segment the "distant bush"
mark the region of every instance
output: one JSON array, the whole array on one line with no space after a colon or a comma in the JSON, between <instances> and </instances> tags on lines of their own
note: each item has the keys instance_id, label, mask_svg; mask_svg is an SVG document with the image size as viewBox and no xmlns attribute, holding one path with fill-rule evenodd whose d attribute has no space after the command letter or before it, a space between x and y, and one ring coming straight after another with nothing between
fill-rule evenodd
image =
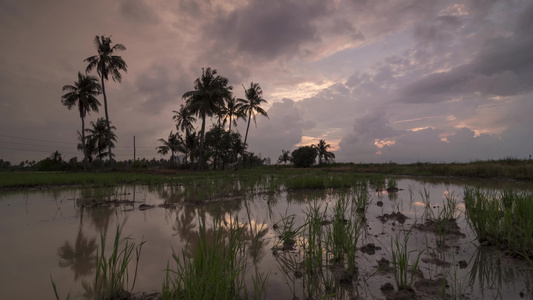
<instances>
[{"instance_id":1,"label":"distant bush","mask_svg":"<svg viewBox=\"0 0 533 300\"><path fill-rule=\"evenodd\" d=\"M312 166L315 163L317 155L317 151L313 148L310 146L304 146L298 148L291 153L291 161L295 166L296 167L304 168Z\"/></svg>"},{"instance_id":2,"label":"distant bush","mask_svg":"<svg viewBox=\"0 0 533 300\"><path fill-rule=\"evenodd\" d=\"M133 162L131 166L134 169L148 169L148 163L145 161L137 160Z\"/></svg>"}]
</instances>

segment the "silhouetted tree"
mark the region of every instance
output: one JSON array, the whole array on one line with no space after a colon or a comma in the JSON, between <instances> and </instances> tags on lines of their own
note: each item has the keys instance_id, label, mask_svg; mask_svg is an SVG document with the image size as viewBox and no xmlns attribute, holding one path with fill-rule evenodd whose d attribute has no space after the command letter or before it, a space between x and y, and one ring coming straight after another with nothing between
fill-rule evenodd
<instances>
[{"instance_id":1,"label":"silhouetted tree","mask_svg":"<svg viewBox=\"0 0 533 300\"><path fill-rule=\"evenodd\" d=\"M302 146L293 151L291 155L291 160L293 164L297 167L309 167L315 163L317 152L314 148L315 147L307 146Z\"/></svg>"},{"instance_id":2,"label":"silhouetted tree","mask_svg":"<svg viewBox=\"0 0 533 300\"><path fill-rule=\"evenodd\" d=\"M245 90L245 94L246 98L243 104L243 109L248 115L248 121L247 128L244 141L245 147L247 146L247 138L249 130L250 121L253 119L256 125L256 115L259 114L264 116L268 118L268 113L260 106L268 102L262 98L262 90L258 83L251 82L250 86L251 87L247 89L243 87Z\"/></svg>"},{"instance_id":3,"label":"silhouetted tree","mask_svg":"<svg viewBox=\"0 0 533 300\"><path fill-rule=\"evenodd\" d=\"M202 69L202 76L194 81L194 90L184 93L182 97L186 100L186 106L188 111L198 116L202 119L202 125L200 135L200 152L198 169L202 171L203 165L203 159L205 127L206 118L217 114L217 109L222 106L224 99L230 95L232 87L228 85L228 79L217 74L217 71L208 67L207 69Z\"/></svg>"},{"instance_id":4,"label":"silhouetted tree","mask_svg":"<svg viewBox=\"0 0 533 300\"><path fill-rule=\"evenodd\" d=\"M167 140L161 138L157 140L162 143L162 145L157 147L156 146L157 153L164 155L168 154L170 151L171 155L171 166L175 166L176 162L174 153L183 152L184 152L183 140L182 139L178 132L174 133L171 131Z\"/></svg>"},{"instance_id":5,"label":"silhouetted tree","mask_svg":"<svg viewBox=\"0 0 533 300\"><path fill-rule=\"evenodd\" d=\"M110 149L115 147L116 137L115 133L112 131L116 130L115 126L111 126L108 128L106 122L103 118L98 118L96 122L91 122L92 128L86 129L87 136L86 136L88 140L87 145L93 149L95 149L94 146L96 147L97 155L97 159L103 160L104 157L109 155L105 148Z\"/></svg>"},{"instance_id":6,"label":"silhouetted tree","mask_svg":"<svg viewBox=\"0 0 533 300\"><path fill-rule=\"evenodd\" d=\"M319 165L322 164L322 157L326 163L328 163L330 159L334 159L335 158L335 154L327 150L332 146L328 145L322 138L317 145L312 146L316 149L319 161Z\"/></svg>"},{"instance_id":7,"label":"silhouetted tree","mask_svg":"<svg viewBox=\"0 0 533 300\"><path fill-rule=\"evenodd\" d=\"M285 165L292 160L291 159L291 158L289 150L282 150L282 155L280 155L277 162L278 162L278 164L283 162Z\"/></svg>"},{"instance_id":8,"label":"silhouetted tree","mask_svg":"<svg viewBox=\"0 0 533 300\"><path fill-rule=\"evenodd\" d=\"M121 75L120 71L127 72L127 65L121 56L114 55L118 52L126 50L125 46L121 44L117 44L111 46L112 41L111 41L110 37L107 37L103 36L95 36L94 42L97 49L98 54L87 58L84 61L89 63L86 69L87 74L88 73L95 68L101 79L102 92L104 97L105 116L108 134L108 136L111 136L111 127L109 119L108 111L107 98L105 88L105 83L109 78L110 75L114 82L121 82L122 75ZM112 157L111 144L108 145L109 160L112 161Z\"/></svg>"},{"instance_id":9,"label":"silhouetted tree","mask_svg":"<svg viewBox=\"0 0 533 300\"><path fill-rule=\"evenodd\" d=\"M229 131L231 131L232 124L237 127L237 120L240 119L246 120L246 113L243 106L244 102L242 99L238 99L234 97L230 97L226 99L226 105L222 111L223 121L224 125L227 121L229 124Z\"/></svg>"},{"instance_id":10,"label":"silhouetted tree","mask_svg":"<svg viewBox=\"0 0 533 300\"><path fill-rule=\"evenodd\" d=\"M98 108L101 104L96 97L100 94L102 90L97 78L92 76L86 76L78 72L78 81L73 84L75 85L66 85L62 87L63 92L67 92L61 97L61 102L70 110L72 107L77 106L82 123L81 138L82 148L85 160L85 166L87 169L88 163L85 135L85 128L84 119L87 114L90 114L90 111L94 111L98 112Z\"/></svg>"}]
</instances>

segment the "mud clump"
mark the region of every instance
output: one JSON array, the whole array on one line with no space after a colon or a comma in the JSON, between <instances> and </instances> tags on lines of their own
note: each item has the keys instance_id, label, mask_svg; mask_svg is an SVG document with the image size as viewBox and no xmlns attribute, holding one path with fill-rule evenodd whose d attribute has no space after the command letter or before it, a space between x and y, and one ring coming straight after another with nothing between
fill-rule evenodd
<instances>
[{"instance_id":1,"label":"mud clump","mask_svg":"<svg viewBox=\"0 0 533 300\"><path fill-rule=\"evenodd\" d=\"M368 255L373 255L375 254L377 250L381 250L381 247L377 246L376 246L372 243L370 243L360 248L361 252L362 252Z\"/></svg>"},{"instance_id":2,"label":"mud clump","mask_svg":"<svg viewBox=\"0 0 533 300\"><path fill-rule=\"evenodd\" d=\"M377 217L382 223L386 223L389 220L395 220L401 224L404 224L408 217L399 212L394 212L390 214L384 214L383 216L379 216Z\"/></svg>"},{"instance_id":3,"label":"mud clump","mask_svg":"<svg viewBox=\"0 0 533 300\"><path fill-rule=\"evenodd\" d=\"M418 224L414 227L422 231L426 231L430 232L437 233L444 231L446 235L451 235L463 238L467 236L461 232L459 227L455 219L439 219L437 220L427 219L424 224Z\"/></svg>"}]
</instances>

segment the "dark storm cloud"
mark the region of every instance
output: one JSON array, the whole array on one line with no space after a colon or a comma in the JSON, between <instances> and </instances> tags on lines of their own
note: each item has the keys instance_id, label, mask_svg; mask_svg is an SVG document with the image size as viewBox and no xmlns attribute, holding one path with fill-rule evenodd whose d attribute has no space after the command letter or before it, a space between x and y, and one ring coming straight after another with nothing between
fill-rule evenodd
<instances>
[{"instance_id":1,"label":"dark storm cloud","mask_svg":"<svg viewBox=\"0 0 533 300\"><path fill-rule=\"evenodd\" d=\"M176 64L169 64L155 63L136 77L135 85L139 92L137 96L141 98L142 108L145 113L158 114L169 105L173 106L176 111L179 107L179 103L183 102L182 97L183 93L193 88L193 83L183 77L179 71L182 68Z\"/></svg>"},{"instance_id":2,"label":"dark storm cloud","mask_svg":"<svg viewBox=\"0 0 533 300\"><path fill-rule=\"evenodd\" d=\"M302 44L319 39L317 28L316 20L327 15L329 11L328 6L329 1L290 1L274 0L272 1L253 1L248 5L227 15L220 15L208 28L208 32L211 37L219 39L217 45L219 50L235 45L237 51L269 59L273 59L279 56L291 56L300 53Z\"/></svg>"}]
</instances>

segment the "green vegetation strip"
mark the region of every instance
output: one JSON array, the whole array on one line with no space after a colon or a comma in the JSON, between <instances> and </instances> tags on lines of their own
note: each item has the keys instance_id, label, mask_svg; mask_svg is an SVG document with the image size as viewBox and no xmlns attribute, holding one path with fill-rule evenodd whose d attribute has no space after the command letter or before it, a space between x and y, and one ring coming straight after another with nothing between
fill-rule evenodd
<instances>
[{"instance_id":1,"label":"green vegetation strip","mask_svg":"<svg viewBox=\"0 0 533 300\"><path fill-rule=\"evenodd\" d=\"M156 184L173 183L185 184L201 180L232 180L237 178L246 182L262 179L266 176L270 176L270 185L285 184L288 189L314 189L352 187L360 178L365 177L372 183L385 184L384 175L442 176L447 176L477 178L504 178L522 180L533 180L533 160L510 159L483 161L462 164L458 163L445 164L419 163L402 165L393 163L381 164L332 164L319 167L302 169L280 166L268 166L236 171L195 172L170 170L149 170L138 172L128 170L109 172L48 172L26 171L8 171L0 172L0 189L32 188L32 187L76 185L87 186L110 186L122 184L144 184L149 185Z\"/></svg>"}]
</instances>

